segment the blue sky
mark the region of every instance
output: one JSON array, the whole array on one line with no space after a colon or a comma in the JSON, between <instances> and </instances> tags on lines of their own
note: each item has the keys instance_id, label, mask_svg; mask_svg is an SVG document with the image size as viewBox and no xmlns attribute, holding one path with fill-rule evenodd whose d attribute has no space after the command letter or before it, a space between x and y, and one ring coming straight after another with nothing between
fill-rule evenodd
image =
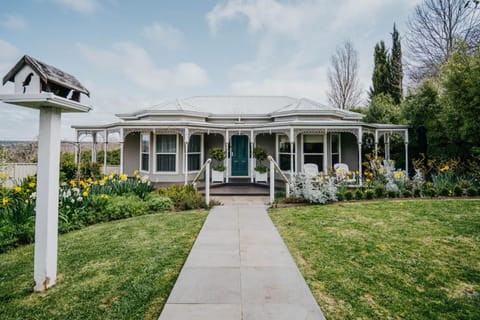
<instances>
[{"instance_id":1,"label":"blue sky","mask_svg":"<svg viewBox=\"0 0 480 320\"><path fill-rule=\"evenodd\" d=\"M295 97L307 97L327 104L327 73L332 53L346 40L352 41L359 54L361 88L366 92L370 85L373 66L373 49L377 41L384 40L390 47L393 23L396 22L401 35L405 30L405 23L420 0L289 0L200 0L153 1L101 0L5 0L0 3L0 73L3 76L25 53L76 76L91 91L91 98L83 100L95 109L88 114L69 114L62 117L62 139L74 139L72 124L95 124L116 121L114 114L148 107L166 100L197 95L287 95ZM38 133L38 111L0 104L0 140L21 139L35 139ZM0 88L0 93L13 92L12 85Z\"/></svg>"}]
</instances>

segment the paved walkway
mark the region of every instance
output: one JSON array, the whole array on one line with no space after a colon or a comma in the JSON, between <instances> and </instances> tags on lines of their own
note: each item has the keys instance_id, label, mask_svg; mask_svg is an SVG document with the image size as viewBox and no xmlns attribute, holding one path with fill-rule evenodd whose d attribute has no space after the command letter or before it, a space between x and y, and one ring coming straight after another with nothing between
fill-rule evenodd
<instances>
[{"instance_id":1,"label":"paved walkway","mask_svg":"<svg viewBox=\"0 0 480 320\"><path fill-rule=\"evenodd\" d=\"M249 320L272 319L279 320L306 319L311 320L324 319L323 315L279 234L266 212L266 207L257 201L246 204L232 204L213 208L210 213L191 251L159 319L164 320Z\"/></svg>"}]
</instances>

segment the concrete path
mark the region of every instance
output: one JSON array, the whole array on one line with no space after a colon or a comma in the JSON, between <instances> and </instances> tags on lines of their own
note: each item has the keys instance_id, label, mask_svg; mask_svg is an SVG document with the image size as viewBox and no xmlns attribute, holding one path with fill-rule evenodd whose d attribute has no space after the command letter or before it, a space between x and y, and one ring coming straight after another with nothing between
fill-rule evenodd
<instances>
[{"instance_id":1,"label":"concrete path","mask_svg":"<svg viewBox=\"0 0 480 320\"><path fill-rule=\"evenodd\" d=\"M324 319L323 315L284 243L266 212L266 206L259 204L252 203L248 204L237 204L213 207L191 251L159 319L164 320L249 320L258 319L293 320L306 319L311 320Z\"/></svg>"}]
</instances>

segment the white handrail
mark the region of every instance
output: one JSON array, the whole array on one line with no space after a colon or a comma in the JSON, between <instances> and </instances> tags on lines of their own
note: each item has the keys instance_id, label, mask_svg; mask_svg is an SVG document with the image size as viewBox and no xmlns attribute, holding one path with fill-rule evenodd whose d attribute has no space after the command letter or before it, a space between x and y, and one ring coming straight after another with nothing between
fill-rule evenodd
<instances>
[{"instance_id":1,"label":"white handrail","mask_svg":"<svg viewBox=\"0 0 480 320\"><path fill-rule=\"evenodd\" d=\"M191 183L196 191L197 189L197 181L200 177L203 172L205 171L205 201L207 205L207 207L210 203L210 166L212 159L208 158L202 166L200 170Z\"/></svg>"},{"instance_id":2,"label":"white handrail","mask_svg":"<svg viewBox=\"0 0 480 320\"><path fill-rule=\"evenodd\" d=\"M282 179L284 181L286 185L285 189L286 193L286 197L289 197L290 193L290 183L288 179L284 173L282 171L278 164L273 158L270 154L267 158L270 163L270 201L271 205L274 201L275 196L275 171L277 171Z\"/></svg>"}]
</instances>

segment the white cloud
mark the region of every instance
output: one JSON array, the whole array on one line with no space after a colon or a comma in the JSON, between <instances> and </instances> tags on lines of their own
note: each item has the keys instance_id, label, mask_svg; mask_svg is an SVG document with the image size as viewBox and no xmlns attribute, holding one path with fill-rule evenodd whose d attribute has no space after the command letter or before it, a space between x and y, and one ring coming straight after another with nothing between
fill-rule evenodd
<instances>
[{"instance_id":1,"label":"white cloud","mask_svg":"<svg viewBox=\"0 0 480 320\"><path fill-rule=\"evenodd\" d=\"M51 0L51 1L68 9L82 14L91 14L95 12L100 6L97 0Z\"/></svg>"},{"instance_id":2,"label":"white cloud","mask_svg":"<svg viewBox=\"0 0 480 320\"><path fill-rule=\"evenodd\" d=\"M4 27L11 30L20 30L25 29L29 26L28 25L27 21L22 17L17 15L13 15L7 14L2 16L4 17L0 23L3 27Z\"/></svg>"},{"instance_id":3,"label":"white cloud","mask_svg":"<svg viewBox=\"0 0 480 320\"><path fill-rule=\"evenodd\" d=\"M145 49L131 42L122 42L114 44L111 50L99 49L83 44L76 44L80 51L87 59L98 67L113 70L119 71L128 77L129 80L144 88L152 90L163 90L175 88L193 87L202 86L208 83L208 77L207 73L204 69L192 62L181 63L171 68L161 68L155 63Z\"/></svg>"},{"instance_id":4,"label":"white cloud","mask_svg":"<svg viewBox=\"0 0 480 320\"><path fill-rule=\"evenodd\" d=\"M143 35L149 40L161 46L165 47L169 49L176 49L182 47L184 40L184 36L182 32L172 26L168 25L162 25L155 21L152 25L145 27L143 31Z\"/></svg>"},{"instance_id":5,"label":"white cloud","mask_svg":"<svg viewBox=\"0 0 480 320\"><path fill-rule=\"evenodd\" d=\"M10 43L4 40L0 39L0 62L10 62L14 63L16 61L10 61L19 57L20 53L20 50L16 47Z\"/></svg>"},{"instance_id":6,"label":"white cloud","mask_svg":"<svg viewBox=\"0 0 480 320\"><path fill-rule=\"evenodd\" d=\"M275 0L230 0L225 3L216 5L206 16L210 29L214 33L218 31L219 26L226 21L241 18L246 18L248 22L248 27L251 32L265 31L285 35L293 35L297 34L306 26L312 23L316 17L323 15L325 12L319 4L325 1L314 1L281 3Z\"/></svg>"}]
</instances>

